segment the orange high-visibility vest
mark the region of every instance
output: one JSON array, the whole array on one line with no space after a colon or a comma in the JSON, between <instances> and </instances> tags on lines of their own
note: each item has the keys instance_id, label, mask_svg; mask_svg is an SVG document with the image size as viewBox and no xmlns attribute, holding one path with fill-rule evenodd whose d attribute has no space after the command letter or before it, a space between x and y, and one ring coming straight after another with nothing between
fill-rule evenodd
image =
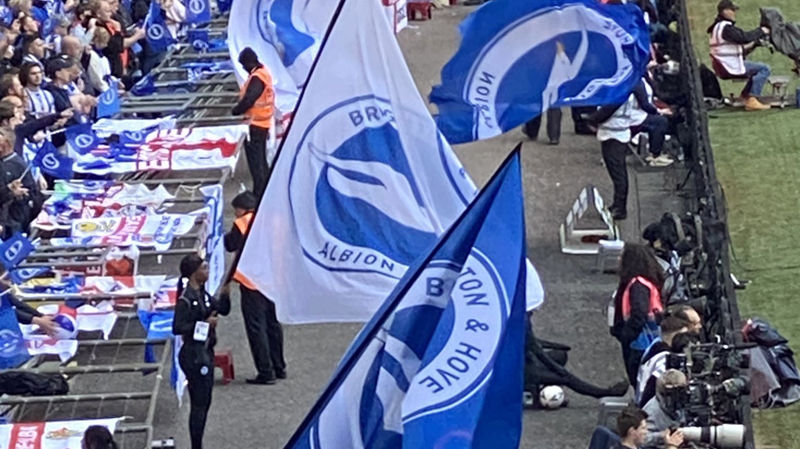
<instances>
[{"instance_id":1,"label":"orange high-visibility vest","mask_svg":"<svg viewBox=\"0 0 800 449\"><path fill-rule=\"evenodd\" d=\"M270 72L264 65L251 73L247 81L242 87L240 91L240 98L243 98L249 84L253 78L257 78L261 80L265 86L263 91L252 107L245 112L245 116L249 119L250 124L263 128L269 128L274 112L274 103L275 97L272 79Z\"/></svg>"},{"instance_id":2,"label":"orange high-visibility vest","mask_svg":"<svg viewBox=\"0 0 800 449\"><path fill-rule=\"evenodd\" d=\"M248 231L249 225L253 218L253 214L254 213L250 212L238 218L233 223L240 232L242 236L245 236ZM255 284L245 276L237 269L234 274L233 279L243 286L251 290L257 290Z\"/></svg>"},{"instance_id":3,"label":"orange high-visibility vest","mask_svg":"<svg viewBox=\"0 0 800 449\"><path fill-rule=\"evenodd\" d=\"M630 316L631 311L630 296L630 290L633 283L638 281L650 289L650 295L648 309L648 319L652 321L655 319L655 315L664 312L659 289L651 282L643 277L639 276L630 281L623 293L621 306L623 319L627 320Z\"/></svg>"}]
</instances>

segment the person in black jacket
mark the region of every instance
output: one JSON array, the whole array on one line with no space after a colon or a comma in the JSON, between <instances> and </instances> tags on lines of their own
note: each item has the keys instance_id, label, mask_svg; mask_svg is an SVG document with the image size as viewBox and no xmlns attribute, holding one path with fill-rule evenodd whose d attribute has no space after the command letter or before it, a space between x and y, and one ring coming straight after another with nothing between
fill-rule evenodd
<instances>
[{"instance_id":1,"label":"person in black jacket","mask_svg":"<svg viewBox=\"0 0 800 449\"><path fill-rule=\"evenodd\" d=\"M180 366L187 378L190 403L189 429L192 449L201 449L206 420L211 403L214 378L214 348L216 344L216 330L218 315L228 316L231 306L228 285L224 286L218 299L207 293L204 286L209 276L208 264L196 254L189 254L180 261L180 274L172 333L182 337L183 344L178 355Z\"/></svg>"},{"instance_id":2,"label":"person in black jacket","mask_svg":"<svg viewBox=\"0 0 800 449\"><path fill-rule=\"evenodd\" d=\"M39 186L31 174L27 164L14 150L15 136L13 131L7 128L0 128L0 202L3 206L2 223L3 227L2 238L5 239L17 232L28 232L31 223L40 212L44 199Z\"/></svg>"},{"instance_id":3,"label":"person in black jacket","mask_svg":"<svg viewBox=\"0 0 800 449\"><path fill-rule=\"evenodd\" d=\"M237 270L232 278L240 284L240 295L242 312L244 319L246 332L251 352L258 374L255 378L245 380L251 384L270 385L275 383L277 379L286 379L286 365L283 355L283 329L277 318L275 304L258 290L255 285L243 274ZM233 227L224 237L224 244L227 252L241 251L258 201L252 192L246 191L236 196L232 202L236 217Z\"/></svg>"},{"instance_id":4,"label":"person in black jacket","mask_svg":"<svg viewBox=\"0 0 800 449\"><path fill-rule=\"evenodd\" d=\"M614 297L614 322L611 333L620 341L626 370L631 384L636 387L638 371L643 353L657 337L659 321L663 312L660 293L664 280L664 275L652 249L644 245L626 243L621 257L619 273L620 281Z\"/></svg>"}]
</instances>

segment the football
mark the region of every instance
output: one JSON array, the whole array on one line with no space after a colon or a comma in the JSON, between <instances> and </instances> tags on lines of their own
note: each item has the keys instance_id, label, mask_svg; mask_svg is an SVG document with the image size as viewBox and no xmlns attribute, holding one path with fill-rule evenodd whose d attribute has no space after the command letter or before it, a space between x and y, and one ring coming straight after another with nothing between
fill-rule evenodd
<instances>
[{"instance_id":1,"label":"football","mask_svg":"<svg viewBox=\"0 0 800 449\"><path fill-rule=\"evenodd\" d=\"M540 391L539 400L543 408L550 409L557 409L564 403L565 395L564 390L558 386L546 386Z\"/></svg>"}]
</instances>

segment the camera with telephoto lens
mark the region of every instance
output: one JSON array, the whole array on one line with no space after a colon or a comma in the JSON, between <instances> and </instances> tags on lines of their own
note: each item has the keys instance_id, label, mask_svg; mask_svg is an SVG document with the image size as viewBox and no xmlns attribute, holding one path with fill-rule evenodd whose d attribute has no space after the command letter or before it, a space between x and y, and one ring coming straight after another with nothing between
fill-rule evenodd
<instances>
[{"instance_id":1,"label":"camera with telephoto lens","mask_svg":"<svg viewBox=\"0 0 800 449\"><path fill-rule=\"evenodd\" d=\"M669 368L680 370L687 376L688 387L682 392L674 394L681 396L672 399L677 402L676 407L682 411L682 425L703 427L721 423L741 423L741 406L749 394L749 379L746 374L750 364L749 354L742 351L749 348L753 345L733 345L714 343L707 344L691 343L684 348L683 353L671 353L668 363Z\"/></svg>"}]
</instances>

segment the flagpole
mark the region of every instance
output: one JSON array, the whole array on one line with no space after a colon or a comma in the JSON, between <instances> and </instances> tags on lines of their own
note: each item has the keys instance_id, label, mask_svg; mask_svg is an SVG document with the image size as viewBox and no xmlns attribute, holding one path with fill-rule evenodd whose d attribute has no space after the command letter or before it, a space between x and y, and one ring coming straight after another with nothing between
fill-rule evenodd
<instances>
[{"instance_id":1,"label":"flagpole","mask_svg":"<svg viewBox=\"0 0 800 449\"><path fill-rule=\"evenodd\" d=\"M222 285L229 284L235 273L243 251L256 217L258 211L263 201L263 197L266 193L267 188L286 141L292 129L294 122L293 118L289 123L273 160L272 166L268 174L265 189L254 211L251 219L243 236L242 248L236 253L234 259ZM298 112L306 92L306 86L308 86L316 70L317 65L328 41L331 33L340 15L346 0L340 0L334 12L330 23L321 41L319 49L309 70L309 74L305 81L304 86L299 95L294 111L294 116ZM265 153L267 148L264 148Z\"/></svg>"},{"instance_id":2,"label":"flagpole","mask_svg":"<svg viewBox=\"0 0 800 449\"><path fill-rule=\"evenodd\" d=\"M388 318L386 311L397 307L422 273L422 269L429 264L476 205L480 203L480 200L486 192L485 187L493 184L506 166L516 157L520 157L522 143L519 143L510 153L491 177L480 192L447 230L438 239L435 245L428 253L423 260L413 265L406 271L406 275L411 274L407 280L405 275L400 279L401 289L396 292L391 292L394 296L391 303L384 303L378 310L374 316L384 315L374 322L370 321L367 325L373 324L371 329L362 329L363 335L359 333L356 341L363 343L373 339ZM330 391L331 387L336 385L341 374L349 372L366 349L367 345L361 344L346 360L342 360L334 375L335 376L324 389L322 394L309 411L300 425L284 447L284 449L290 449L296 445L302 436L304 431L322 408L328 404L332 395Z\"/></svg>"}]
</instances>

